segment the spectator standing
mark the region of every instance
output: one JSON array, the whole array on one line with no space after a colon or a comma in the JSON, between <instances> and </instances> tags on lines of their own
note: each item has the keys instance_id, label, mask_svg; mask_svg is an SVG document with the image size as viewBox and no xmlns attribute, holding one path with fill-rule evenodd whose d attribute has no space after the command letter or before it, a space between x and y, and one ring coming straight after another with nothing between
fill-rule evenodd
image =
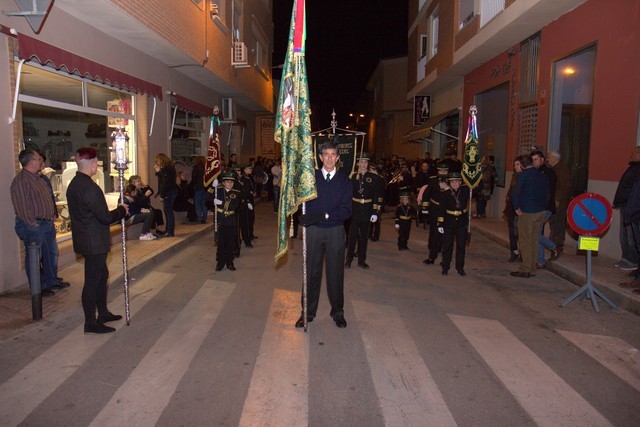
<instances>
[{"instance_id":1,"label":"spectator standing","mask_svg":"<svg viewBox=\"0 0 640 427\"><path fill-rule=\"evenodd\" d=\"M97 151L90 147L83 147L76 152L76 161L78 168L76 175L71 181L67 189L68 206L72 224L72 237L74 251L85 258L84 271L84 285L82 293L82 304L85 318L84 332L100 334L114 332L115 329L104 324L122 319L122 315L114 315L108 310L107 303L108 278L109 273L106 261L111 244L110 225L124 218L128 213L126 205L121 204L115 210L109 211L103 192L97 184L92 180L92 176L96 174L98 167ZM96 319L96 307L98 314Z\"/></svg>"},{"instance_id":2,"label":"spectator standing","mask_svg":"<svg viewBox=\"0 0 640 427\"><path fill-rule=\"evenodd\" d=\"M58 283L55 267L57 263L57 251L56 232L54 222L56 211L48 186L39 175L43 165L42 156L34 150L24 150L19 153L19 159L22 169L12 181L10 189L11 198L15 214L15 232L25 245L25 269L30 285L33 286L31 275L31 264L36 263L39 269L41 262L43 266L41 279L43 296L50 296L54 295L53 287ZM40 259L31 259L29 247L34 241L39 248Z\"/></svg>"},{"instance_id":3,"label":"spectator standing","mask_svg":"<svg viewBox=\"0 0 640 427\"><path fill-rule=\"evenodd\" d=\"M274 212L278 212L280 193L280 186L282 177L282 173L281 162L280 158L274 159L274 164L271 169L271 171L273 178L272 182L273 184L273 194L274 192L273 201L273 206Z\"/></svg>"},{"instance_id":4,"label":"spectator standing","mask_svg":"<svg viewBox=\"0 0 640 427\"><path fill-rule=\"evenodd\" d=\"M518 239L517 226L518 216L515 211L512 204L512 195L513 189L517 181L519 175L523 169L520 156L514 159L513 166L514 171L510 181L510 185L505 198L505 207L503 212L507 220L510 251L510 255L509 262L514 262L518 260L522 260L518 246Z\"/></svg>"},{"instance_id":5,"label":"spectator standing","mask_svg":"<svg viewBox=\"0 0 640 427\"><path fill-rule=\"evenodd\" d=\"M178 171L176 180L177 194L173 206L173 211L178 212L186 212L188 224L195 224L197 219L195 207L193 200L193 190L185 178L183 171Z\"/></svg>"},{"instance_id":6,"label":"spectator standing","mask_svg":"<svg viewBox=\"0 0 640 427\"><path fill-rule=\"evenodd\" d=\"M204 156L196 156L192 170L192 174L191 181L194 194L194 200L196 216L196 220L202 224L206 223L207 217L207 208L206 197L207 193L204 184L204 176L206 160Z\"/></svg>"},{"instance_id":7,"label":"spectator standing","mask_svg":"<svg viewBox=\"0 0 640 427\"><path fill-rule=\"evenodd\" d=\"M476 198L476 213L475 218L481 219L486 217L486 207L494 190L495 182L497 175L496 170L488 156L484 156L481 160L481 173L482 175Z\"/></svg>"},{"instance_id":8,"label":"spectator standing","mask_svg":"<svg viewBox=\"0 0 640 427\"><path fill-rule=\"evenodd\" d=\"M628 203L624 210L623 225L630 224L634 233L636 246L636 250L640 253L640 177L637 177L634 182L630 194ZM640 269L637 269L633 275L634 279L629 282L619 284L623 288L630 289L635 293L640 293Z\"/></svg>"},{"instance_id":9,"label":"spectator standing","mask_svg":"<svg viewBox=\"0 0 640 427\"><path fill-rule=\"evenodd\" d=\"M563 252L566 234L566 219L568 206L571 198L571 171L561 160L561 154L557 151L550 151L548 154L548 164L552 169L556 177L555 198L555 203L556 213L549 218L550 234L550 240L555 244L556 252L558 256Z\"/></svg>"},{"instance_id":10,"label":"spectator standing","mask_svg":"<svg viewBox=\"0 0 640 427\"><path fill-rule=\"evenodd\" d=\"M510 273L513 276L527 278L534 276L538 243L541 228L544 222L549 200L549 182L547 177L534 167L531 155L520 157L523 168L513 189L511 197L513 207L518 217L518 236L521 255L523 260L518 270Z\"/></svg>"},{"instance_id":11,"label":"spectator standing","mask_svg":"<svg viewBox=\"0 0 640 427\"><path fill-rule=\"evenodd\" d=\"M546 236L544 232L544 224L556 213L555 195L555 191L557 180L556 176L552 169L546 164L546 160L544 154L538 150L534 150L531 154L534 167L538 169L541 173L547 177L549 185L549 198L543 224L541 225L538 247L538 253L536 265L538 269L544 268L545 262L545 249L552 251L551 260L557 259L559 255L555 243Z\"/></svg>"},{"instance_id":12,"label":"spectator standing","mask_svg":"<svg viewBox=\"0 0 640 427\"><path fill-rule=\"evenodd\" d=\"M160 153L155 156L155 164L154 168L158 179L158 191L157 195L163 203L163 209L166 220L165 232L163 237L173 237L175 234L175 218L173 208L178 192L176 181L177 177L175 168L172 160L165 153Z\"/></svg>"},{"instance_id":13,"label":"spectator standing","mask_svg":"<svg viewBox=\"0 0 640 427\"><path fill-rule=\"evenodd\" d=\"M629 198L634 182L640 175L640 146L635 146L631 152L628 167L620 179L613 201L613 208L620 210L620 228L619 237L622 254L621 260L614 265L624 271L631 271L638 268L639 251L636 248L636 238L634 235L632 226L629 224L625 225L624 220L624 211L630 199Z\"/></svg>"}]
</instances>

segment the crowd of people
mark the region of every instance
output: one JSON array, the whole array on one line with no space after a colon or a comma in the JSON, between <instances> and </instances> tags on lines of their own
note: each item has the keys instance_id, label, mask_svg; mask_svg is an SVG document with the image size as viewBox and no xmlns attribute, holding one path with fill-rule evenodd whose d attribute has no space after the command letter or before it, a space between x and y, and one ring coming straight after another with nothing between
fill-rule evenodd
<instances>
[{"instance_id":1,"label":"crowd of people","mask_svg":"<svg viewBox=\"0 0 640 427\"><path fill-rule=\"evenodd\" d=\"M293 214L294 239L300 225L307 228L309 261L307 275L310 281L308 322L313 321L317 309L323 263L326 263L327 283L332 317L338 327L346 327L343 303L344 268L350 268L354 258L361 269L370 269L366 261L368 242L379 240L383 213L391 205L399 252L407 249L413 223L429 229L426 265L434 265L440 255L441 275L448 275L452 262L459 275L465 276L465 251L468 239L472 191L462 182L462 163L453 155L433 160L428 152L424 158L409 162L395 156L374 163L368 153L357 154L357 169L350 174L337 168L339 157L335 144L328 142L319 147L321 166L316 175L317 199L308 202L306 215ZM122 318L109 312L106 303L107 270L105 261L110 246L109 225L123 217L129 225L142 223L141 241L173 237L175 233L175 212L186 212L186 223L205 223L213 212L217 240L216 270L236 270L233 260L240 255L241 247L252 248L254 240L254 206L257 200L273 201L273 210L277 213L282 171L279 159L256 158L239 167L234 153L218 178L208 188L204 183L205 158L194 158L190 182L165 153L155 155L157 192L138 175L132 175L125 189L123 203L114 210L108 210L100 189L91 179L97 168L97 155L94 149L84 147L75 154L79 172L68 188L69 211L74 226L72 236L75 251L85 258L85 282L82 299L85 312L85 333L114 332L105 323ZM513 172L506 194L504 212L509 236L510 262L520 262L519 268L510 275L528 279L549 260L556 260L564 252L567 210L571 197L571 170L562 162L559 151L534 151L513 159ZM70 285L57 275L57 246L53 224L57 211L51 186L42 174L43 158L37 151L23 150L19 159L23 168L10 187L16 214L16 232L25 245L27 275L31 272L28 245L34 242L39 246L43 294L47 296ZM621 217L620 238L622 258L615 266L629 272L633 279L619 285L640 294L638 266L640 235L640 146L631 152L629 166L620 180L613 202ZM496 182L494 159L490 156L481 159L481 181L473 192L476 202L475 219L485 219L487 202L491 199ZM154 197L160 201L162 209L155 208L151 202ZM302 328L306 321L302 315L295 325Z\"/></svg>"}]
</instances>

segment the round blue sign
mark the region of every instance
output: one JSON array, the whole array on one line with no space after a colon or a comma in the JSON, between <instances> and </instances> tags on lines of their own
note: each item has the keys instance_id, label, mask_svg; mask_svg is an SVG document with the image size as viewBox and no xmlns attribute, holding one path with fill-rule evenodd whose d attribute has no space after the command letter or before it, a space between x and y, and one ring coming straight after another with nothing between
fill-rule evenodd
<instances>
[{"instance_id":1,"label":"round blue sign","mask_svg":"<svg viewBox=\"0 0 640 427\"><path fill-rule=\"evenodd\" d=\"M593 236L599 235L608 229L612 216L612 210L611 205L606 198L598 194L592 193L585 193L573 199L569 205L568 210L567 220L571 228L580 235Z\"/></svg>"}]
</instances>

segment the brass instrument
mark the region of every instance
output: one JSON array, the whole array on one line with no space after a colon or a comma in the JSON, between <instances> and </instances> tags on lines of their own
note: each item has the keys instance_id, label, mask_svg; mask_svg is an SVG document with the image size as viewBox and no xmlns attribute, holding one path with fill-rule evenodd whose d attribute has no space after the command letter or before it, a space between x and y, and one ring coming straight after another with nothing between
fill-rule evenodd
<instances>
[{"instance_id":1,"label":"brass instrument","mask_svg":"<svg viewBox=\"0 0 640 427\"><path fill-rule=\"evenodd\" d=\"M402 180L402 175L403 171L401 170L397 172L389 182L388 185L399 182Z\"/></svg>"}]
</instances>

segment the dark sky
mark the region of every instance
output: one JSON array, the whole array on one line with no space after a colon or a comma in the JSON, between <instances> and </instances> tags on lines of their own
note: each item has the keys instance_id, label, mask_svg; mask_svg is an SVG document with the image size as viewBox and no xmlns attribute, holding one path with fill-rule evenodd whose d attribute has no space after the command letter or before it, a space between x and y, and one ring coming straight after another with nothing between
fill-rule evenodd
<instances>
[{"instance_id":1,"label":"dark sky","mask_svg":"<svg viewBox=\"0 0 640 427\"><path fill-rule=\"evenodd\" d=\"M307 0L307 26L306 59L314 130L330 127L332 107L337 113L338 126L344 128L347 116L354 106L359 96L365 91L365 87L380 59L407 55L407 43L408 0ZM286 52L293 0L273 0L273 18L275 29L273 67L283 63ZM279 70L274 70L274 78L280 78Z\"/></svg>"}]
</instances>

